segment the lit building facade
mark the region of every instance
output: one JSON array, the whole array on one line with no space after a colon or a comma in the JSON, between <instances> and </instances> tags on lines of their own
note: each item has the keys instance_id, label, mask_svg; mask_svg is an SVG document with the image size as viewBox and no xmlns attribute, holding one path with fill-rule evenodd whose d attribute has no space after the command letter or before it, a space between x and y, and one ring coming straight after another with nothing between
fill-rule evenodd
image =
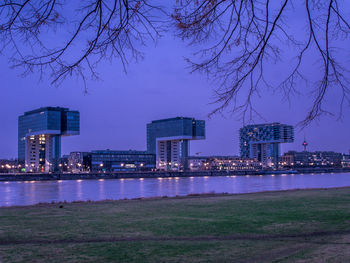
<instances>
[{"instance_id":1,"label":"lit building facade","mask_svg":"<svg viewBox=\"0 0 350 263\"><path fill-rule=\"evenodd\" d=\"M153 121L147 125L147 151L156 155L156 168L162 170L184 170L188 169L188 164L187 159L189 155L189 141L192 140L205 139L205 120L195 120L194 118L180 117L172 118Z\"/></svg>"},{"instance_id":2,"label":"lit building facade","mask_svg":"<svg viewBox=\"0 0 350 263\"><path fill-rule=\"evenodd\" d=\"M348 155L344 154L342 160L342 167L345 168L350 168L350 154Z\"/></svg>"},{"instance_id":3,"label":"lit building facade","mask_svg":"<svg viewBox=\"0 0 350 263\"><path fill-rule=\"evenodd\" d=\"M346 166L346 156L341 153L337 153L332 151L320 151L312 152L304 151L300 152L294 151L287 151L281 158L280 165L287 167L333 167L338 168Z\"/></svg>"},{"instance_id":4,"label":"lit building facade","mask_svg":"<svg viewBox=\"0 0 350 263\"><path fill-rule=\"evenodd\" d=\"M18 123L18 161L25 161L25 167L26 171L37 172L50 172L58 169L58 163L61 153L61 136L78 135L80 132L80 115L78 111L71 111L67 108L55 107L46 107L26 112L23 115L19 116Z\"/></svg>"},{"instance_id":5,"label":"lit building facade","mask_svg":"<svg viewBox=\"0 0 350 263\"><path fill-rule=\"evenodd\" d=\"M98 151L91 151L91 171L96 172L104 172L127 171L150 171L155 169L155 155L145 151L137 151L133 150L125 151L100 150Z\"/></svg>"},{"instance_id":6,"label":"lit building facade","mask_svg":"<svg viewBox=\"0 0 350 263\"><path fill-rule=\"evenodd\" d=\"M18 160L11 159L11 160L4 159L0 159L0 173L10 173L21 172L23 168L22 164L18 163Z\"/></svg>"},{"instance_id":7,"label":"lit building facade","mask_svg":"<svg viewBox=\"0 0 350 263\"><path fill-rule=\"evenodd\" d=\"M63 166L67 166L67 171L74 172L72 173L85 172L89 172L91 169L91 153L89 152L71 152L68 157L67 159L67 163L63 162L62 164L61 162L62 169L66 168Z\"/></svg>"},{"instance_id":8,"label":"lit building facade","mask_svg":"<svg viewBox=\"0 0 350 263\"><path fill-rule=\"evenodd\" d=\"M189 166L191 171L215 170L222 171L257 171L262 169L262 163L261 163L255 159L247 158L243 158L236 156L192 156L188 158Z\"/></svg>"},{"instance_id":9,"label":"lit building facade","mask_svg":"<svg viewBox=\"0 0 350 263\"><path fill-rule=\"evenodd\" d=\"M246 158L251 158L256 159L260 162L265 166L277 166L279 161L280 153L280 143L288 143L294 141L294 130L293 126L277 123L272 123L268 124L249 125L245 126L240 129L240 151L241 157Z\"/></svg>"}]
</instances>

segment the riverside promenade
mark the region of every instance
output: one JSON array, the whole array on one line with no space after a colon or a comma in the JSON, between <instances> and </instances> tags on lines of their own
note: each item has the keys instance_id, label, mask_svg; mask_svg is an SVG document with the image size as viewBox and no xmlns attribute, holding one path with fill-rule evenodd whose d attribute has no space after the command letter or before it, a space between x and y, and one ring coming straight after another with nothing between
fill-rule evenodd
<instances>
[{"instance_id":1,"label":"riverside promenade","mask_svg":"<svg viewBox=\"0 0 350 263\"><path fill-rule=\"evenodd\" d=\"M178 172L174 171L164 172L160 171L146 172L110 172L100 173L96 172L80 173L8 173L0 174L0 181L33 181L56 180L67 180L90 179L111 179L134 178L157 178L194 177L231 176L235 175L237 176L254 175L281 174L315 173L339 173L350 172L350 169L336 168L313 169L305 168L304 169L286 170L278 170L232 171L192 171Z\"/></svg>"}]
</instances>

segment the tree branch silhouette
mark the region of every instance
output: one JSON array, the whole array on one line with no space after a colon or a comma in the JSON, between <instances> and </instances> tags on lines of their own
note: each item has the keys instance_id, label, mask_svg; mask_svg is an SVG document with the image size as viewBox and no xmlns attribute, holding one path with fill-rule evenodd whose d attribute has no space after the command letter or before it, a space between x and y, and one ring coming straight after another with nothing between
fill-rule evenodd
<instances>
[{"instance_id":1,"label":"tree branch silhouette","mask_svg":"<svg viewBox=\"0 0 350 263\"><path fill-rule=\"evenodd\" d=\"M342 65L342 54L336 50L334 38L341 36L347 40L350 32L349 22L349 14L344 15L340 9L338 0L326 0L322 1L310 0L301 1L285 0L272 3L268 0L263 1L245 0L229 1L223 0L203 1L179 0L173 16L179 37L188 41L192 45L206 45L196 55L200 58L200 62L188 59L193 71L200 71L206 73L214 82L219 84L215 91L215 102L219 105L212 113L220 112L232 105L232 112L242 114L243 121L247 116L251 119L252 112L256 112L252 100L254 95L258 95L264 87L281 90L288 100L291 94L300 91L297 85L300 80L310 81L309 77L303 72L302 66L305 62L305 56L306 52L318 54L315 60L319 60L320 74L317 80L309 86L313 87L313 103L301 125L305 126L326 112L323 107L327 93L339 87L342 93L341 104L350 102L349 81L349 69ZM297 62L288 66L289 73L276 85L271 84L271 78L266 77L264 70L273 61L280 61L284 55L281 45L291 44L297 51L294 56ZM288 12L293 9L295 5L305 10L306 27L303 41L297 40L296 33L291 30L286 22L288 18ZM243 94L243 99L237 97Z\"/></svg>"},{"instance_id":2,"label":"tree branch silhouette","mask_svg":"<svg viewBox=\"0 0 350 263\"><path fill-rule=\"evenodd\" d=\"M239 114L244 121L259 113L254 107L254 97L263 94L265 88L280 91L287 100L295 93L305 92L298 86L301 80L313 89L309 97L313 100L310 108L301 124L305 126L323 114L328 113L324 106L327 94L337 89L341 91L340 116L344 105L350 103L349 76L349 68L343 59L347 56L339 46L339 39L348 41L350 32L349 13L344 12L345 0L282 0L278 1L262 0L177 0L170 3L174 10L168 11L169 1L166 8L159 5L163 1L151 0L94 0L70 2L61 0L3 0L0 4L0 52L13 52L9 55L13 66L24 68L25 75L34 71L39 71L41 76L45 73L50 75L53 84L59 84L70 75L77 75L85 81L86 77L98 78L97 65L101 60L115 60L120 61L125 72L128 61L142 59L141 47L157 40L165 29L163 21L167 20L172 25L166 25L167 29L174 29L177 36L198 49L193 58L187 60L192 70L206 73L216 84L214 102L217 107L211 114L217 113L227 109ZM283 63L288 72L276 85L266 70L270 65L281 62L285 55L287 45L295 49L293 63ZM295 9L302 10L301 18L305 24L305 32L300 40L300 32L293 31L293 25L288 22ZM319 67L319 75L310 77L305 71L307 60L311 55Z\"/></svg>"}]
</instances>

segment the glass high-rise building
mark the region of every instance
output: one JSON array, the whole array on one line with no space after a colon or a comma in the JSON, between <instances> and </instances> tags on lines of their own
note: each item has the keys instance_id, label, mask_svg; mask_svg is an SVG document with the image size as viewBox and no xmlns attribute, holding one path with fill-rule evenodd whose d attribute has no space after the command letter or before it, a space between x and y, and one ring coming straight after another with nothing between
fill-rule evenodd
<instances>
[{"instance_id":1,"label":"glass high-rise building","mask_svg":"<svg viewBox=\"0 0 350 263\"><path fill-rule=\"evenodd\" d=\"M187 159L189 155L189 141L192 140L205 139L205 120L195 120L194 118L182 117L175 117L177 118L172 118L152 121L151 123L147 124L147 151L156 155L156 167L161 170L183 170L187 169Z\"/></svg>"},{"instance_id":2,"label":"glass high-rise building","mask_svg":"<svg viewBox=\"0 0 350 263\"><path fill-rule=\"evenodd\" d=\"M294 141L294 130L293 126L277 123L270 123L266 124L249 125L245 126L240 129L240 153L241 157L246 158L254 158L262 162L266 166L273 165L277 165L279 160L280 154L280 143L286 143Z\"/></svg>"},{"instance_id":3,"label":"glass high-rise building","mask_svg":"<svg viewBox=\"0 0 350 263\"><path fill-rule=\"evenodd\" d=\"M55 107L44 107L38 109L26 112L23 115L19 116L18 123L18 157L19 161L25 161L26 171L41 172L47 172L55 170L61 154L61 136L79 135L80 131L80 115L78 111L71 111L67 108Z\"/></svg>"}]
</instances>

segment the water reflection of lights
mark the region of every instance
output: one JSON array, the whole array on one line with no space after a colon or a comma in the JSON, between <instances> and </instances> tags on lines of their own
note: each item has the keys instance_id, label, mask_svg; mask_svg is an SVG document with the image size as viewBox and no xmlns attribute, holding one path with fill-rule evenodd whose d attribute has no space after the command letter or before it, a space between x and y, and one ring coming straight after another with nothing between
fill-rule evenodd
<instances>
[{"instance_id":1,"label":"water reflection of lights","mask_svg":"<svg viewBox=\"0 0 350 263\"><path fill-rule=\"evenodd\" d=\"M104 179L99 179L97 180L101 183L98 184L99 194L99 199L101 200L106 199L105 192L105 186Z\"/></svg>"},{"instance_id":2,"label":"water reflection of lights","mask_svg":"<svg viewBox=\"0 0 350 263\"><path fill-rule=\"evenodd\" d=\"M334 186L344 186L349 185L348 176L335 173L331 174L289 174L288 172L279 174L257 174L257 176L250 174L251 178L244 176L232 174L226 174L222 177L208 176L208 180L204 181L204 177L191 176L184 178L180 176L175 177L143 178L109 180L102 178L95 180L78 180L85 183L77 183L78 179L72 180L61 180L44 182L31 180L23 181L6 181L0 182L0 206L34 204L38 202L49 202L52 200L98 200L110 198L113 193L113 198L118 199L146 196L183 195L191 193L200 193L213 191L234 193L239 192L249 192L258 189L262 191L267 190L277 190L295 188L296 185L301 188L324 187L333 186L334 176L341 176ZM330 180L328 185L322 179ZM225 185L230 181L232 186ZM314 180L316 176L322 180ZM255 184L249 189L252 182ZM227 176L233 179L231 182ZM116 191L111 194L111 190Z\"/></svg>"},{"instance_id":3,"label":"water reflection of lights","mask_svg":"<svg viewBox=\"0 0 350 263\"><path fill-rule=\"evenodd\" d=\"M80 179L76 181L79 183L83 181Z\"/></svg>"}]
</instances>

